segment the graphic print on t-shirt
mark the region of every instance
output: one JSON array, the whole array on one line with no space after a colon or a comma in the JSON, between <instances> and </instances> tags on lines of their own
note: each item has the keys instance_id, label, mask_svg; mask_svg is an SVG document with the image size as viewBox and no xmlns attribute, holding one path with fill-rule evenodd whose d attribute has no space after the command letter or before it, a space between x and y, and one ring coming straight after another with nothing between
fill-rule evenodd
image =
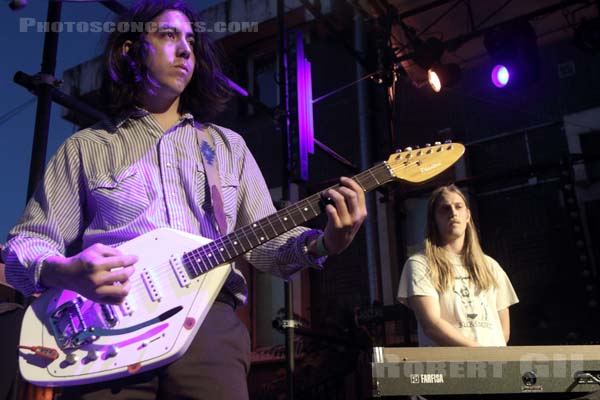
<instances>
[{"instance_id":1,"label":"graphic print on t-shirt","mask_svg":"<svg viewBox=\"0 0 600 400\"><path fill-rule=\"evenodd\" d=\"M470 278L465 276L455 278L453 291L458 299L456 303L460 308L458 313L459 325L460 328L475 328L475 327L491 329L493 324L489 321L488 305L485 300L484 293L480 290L477 291L472 287Z\"/></svg>"}]
</instances>

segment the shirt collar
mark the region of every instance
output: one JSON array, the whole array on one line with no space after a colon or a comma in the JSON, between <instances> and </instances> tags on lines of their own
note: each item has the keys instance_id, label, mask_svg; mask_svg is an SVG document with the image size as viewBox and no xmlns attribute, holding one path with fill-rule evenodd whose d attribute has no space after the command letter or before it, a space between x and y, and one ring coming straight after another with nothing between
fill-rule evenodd
<instances>
[{"instance_id":1,"label":"shirt collar","mask_svg":"<svg viewBox=\"0 0 600 400\"><path fill-rule=\"evenodd\" d=\"M139 120L150 115L150 112L145 109L135 105L135 108L129 112L119 116L114 119L114 124L116 128L120 128L126 121L131 120ZM193 124L194 120L193 115L189 112L184 112L181 116L178 122L178 126L184 123L184 122Z\"/></svg>"}]
</instances>

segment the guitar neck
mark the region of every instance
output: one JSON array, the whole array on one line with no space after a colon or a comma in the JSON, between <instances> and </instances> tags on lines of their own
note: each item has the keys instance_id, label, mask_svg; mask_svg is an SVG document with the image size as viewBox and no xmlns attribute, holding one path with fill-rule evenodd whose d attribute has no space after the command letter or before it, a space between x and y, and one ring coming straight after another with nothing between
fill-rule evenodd
<instances>
[{"instance_id":1,"label":"guitar neck","mask_svg":"<svg viewBox=\"0 0 600 400\"><path fill-rule=\"evenodd\" d=\"M252 249L308 221L321 214L323 206L320 193L305 198L294 204L273 214L259 220L187 253L183 256L183 260L192 275L198 276L221 264L229 262ZM393 176L386 162L382 162L369 169L362 172L351 178L356 182L367 192L372 190L392 180ZM327 189L333 189L340 186L334 185Z\"/></svg>"}]
</instances>

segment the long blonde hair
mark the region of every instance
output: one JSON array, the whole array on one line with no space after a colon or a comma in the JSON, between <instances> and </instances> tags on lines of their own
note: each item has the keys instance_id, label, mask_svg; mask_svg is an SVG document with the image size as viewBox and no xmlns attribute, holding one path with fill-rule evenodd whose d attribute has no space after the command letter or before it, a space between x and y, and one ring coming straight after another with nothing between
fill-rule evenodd
<instances>
[{"instance_id":1,"label":"long blonde hair","mask_svg":"<svg viewBox=\"0 0 600 400\"><path fill-rule=\"evenodd\" d=\"M454 280L454 270L451 262L450 253L442 247L443 243L436 223L435 212L440 199L444 194L453 193L458 194L463 200L470 213L470 209L466 197L455 185L441 186L432 193L428 201L427 214L427 226L425 242L425 253L429 266L432 280L437 291L441 293L453 286ZM477 232L471 215L467 224L464 244L461 256L464 265L475 286L480 289L485 290L497 286L497 282L487 262L479 241Z\"/></svg>"}]
</instances>

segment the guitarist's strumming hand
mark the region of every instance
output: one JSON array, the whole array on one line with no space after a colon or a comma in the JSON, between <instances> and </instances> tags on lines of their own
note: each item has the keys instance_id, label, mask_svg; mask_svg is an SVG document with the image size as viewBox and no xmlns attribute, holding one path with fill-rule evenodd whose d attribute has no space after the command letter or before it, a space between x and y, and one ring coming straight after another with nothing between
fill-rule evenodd
<instances>
[{"instance_id":1,"label":"guitarist's strumming hand","mask_svg":"<svg viewBox=\"0 0 600 400\"><path fill-rule=\"evenodd\" d=\"M129 292L130 286L129 278L134 272L134 265L138 260L137 256L129 255L123 255L120 250L101 244L94 244L73 257L51 256L44 261L40 277L41 286L70 290L76 292L97 303L118 304L122 302Z\"/></svg>"},{"instance_id":2,"label":"guitarist's strumming hand","mask_svg":"<svg viewBox=\"0 0 600 400\"><path fill-rule=\"evenodd\" d=\"M323 244L328 253L333 254L339 254L349 246L362 224L367 215L365 196L363 189L353 180L346 177L341 177L339 188L326 190L323 195L330 198L333 204L326 204L325 211L328 217L328 222L324 231ZM317 240L312 240L308 245L309 252L316 255L320 253L317 249Z\"/></svg>"}]
</instances>

